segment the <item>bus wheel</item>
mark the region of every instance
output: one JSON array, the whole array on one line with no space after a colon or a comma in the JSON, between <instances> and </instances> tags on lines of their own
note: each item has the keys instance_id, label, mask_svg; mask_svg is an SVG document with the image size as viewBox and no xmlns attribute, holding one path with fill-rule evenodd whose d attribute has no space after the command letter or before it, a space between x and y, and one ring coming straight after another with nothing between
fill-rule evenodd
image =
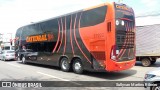
<instances>
[{"instance_id":1,"label":"bus wheel","mask_svg":"<svg viewBox=\"0 0 160 90\"><path fill-rule=\"evenodd\" d=\"M70 65L67 58L63 57L61 60L60 66L62 71L68 72L70 69Z\"/></svg>"},{"instance_id":2,"label":"bus wheel","mask_svg":"<svg viewBox=\"0 0 160 90\"><path fill-rule=\"evenodd\" d=\"M154 83L158 86L153 86L149 89L152 90L160 90L160 83Z\"/></svg>"},{"instance_id":3,"label":"bus wheel","mask_svg":"<svg viewBox=\"0 0 160 90\"><path fill-rule=\"evenodd\" d=\"M26 62L26 60L24 56L22 58L22 63L25 64Z\"/></svg>"},{"instance_id":4,"label":"bus wheel","mask_svg":"<svg viewBox=\"0 0 160 90\"><path fill-rule=\"evenodd\" d=\"M142 61L142 65L146 67L150 66L151 64L151 60L150 60L147 58L143 58Z\"/></svg>"},{"instance_id":5,"label":"bus wheel","mask_svg":"<svg viewBox=\"0 0 160 90\"><path fill-rule=\"evenodd\" d=\"M72 67L74 72L78 74L82 74L83 72L83 66L80 60L81 59L75 59L73 62L73 63Z\"/></svg>"},{"instance_id":6,"label":"bus wheel","mask_svg":"<svg viewBox=\"0 0 160 90\"><path fill-rule=\"evenodd\" d=\"M20 57L17 57L17 61L20 61Z\"/></svg>"}]
</instances>

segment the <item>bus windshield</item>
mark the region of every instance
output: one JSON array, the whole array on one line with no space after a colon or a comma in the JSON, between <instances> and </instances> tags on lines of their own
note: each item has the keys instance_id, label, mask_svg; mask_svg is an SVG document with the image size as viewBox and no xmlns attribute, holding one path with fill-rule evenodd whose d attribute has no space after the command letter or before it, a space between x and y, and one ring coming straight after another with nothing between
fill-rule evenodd
<instances>
[{"instance_id":1,"label":"bus windshield","mask_svg":"<svg viewBox=\"0 0 160 90\"><path fill-rule=\"evenodd\" d=\"M115 22L116 30L116 46L115 44L116 59L119 61L125 61L134 59L135 53L135 46L134 42L135 38L135 20L134 13L132 9L123 4L121 5L122 4L118 5L120 4L115 4L115 20L116 24Z\"/></svg>"}]
</instances>

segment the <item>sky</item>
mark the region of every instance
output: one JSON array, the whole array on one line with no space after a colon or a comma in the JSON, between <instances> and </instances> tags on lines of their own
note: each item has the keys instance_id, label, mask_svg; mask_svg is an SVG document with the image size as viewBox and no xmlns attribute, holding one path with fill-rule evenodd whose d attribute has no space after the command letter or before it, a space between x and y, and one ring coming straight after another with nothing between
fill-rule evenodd
<instances>
[{"instance_id":1,"label":"sky","mask_svg":"<svg viewBox=\"0 0 160 90\"><path fill-rule=\"evenodd\" d=\"M119 2L119 0L0 0L0 33L3 34L8 34L8 37L10 37L14 38L14 35L17 29L22 26L32 23L55 17L59 15L61 15L78 10L91 6L92 6L103 3L108 1L111 2ZM135 13L136 16L140 16L150 14L158 13L160 10L160 4L159 6L160 0L121 0L121 2L126 4L130 6L134 9ZM160 23L160 16L149 16L147 17L142 17L136 18L136 25L151 24Z\"/></svg>"}]
</instances>

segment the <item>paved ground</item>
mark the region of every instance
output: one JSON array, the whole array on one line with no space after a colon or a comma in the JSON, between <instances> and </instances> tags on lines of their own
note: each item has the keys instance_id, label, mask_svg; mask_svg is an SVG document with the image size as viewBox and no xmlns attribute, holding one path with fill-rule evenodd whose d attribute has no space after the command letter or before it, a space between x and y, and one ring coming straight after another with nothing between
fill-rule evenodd
<instances>
[{"instance_id":1,"label":"paved ground","mask_svg":"<svg viewBox=\"0 0 160 90\"><path fill-rule=\"evenodd\" d=\"M23 64L19 61L9 61L3 62L5 61L0 61L0 80L3 81L68 81L72 83L72 81L143 81L144 76L146 72L160 66L160 60L158 60L158 62L150 67L142 67L140 62L137 62L135 66L132 69L120 72L109 73L109 72L104 73L100 72L86 72L82 75L79 75L72 72L67 73L62 71L58 68L57 67L41 65L33 64ZM63 89L68 90L72 89L73 90L83 90L81 89L90 90L96 89L99 90L136 90L134 89L144 90L144 88L142 87L132 87L128 88L124 87L77 87L56 87L44 88L43 86L43 89L44 90L54 90L52 89L58 90ZM0 90L21 90L21 88L0 88ZM35 88L24 88L25 90L29 90L31 89L35 90ZM42 88L36 88L36 90L38 89L38 90L42 89Z\"/></svg>"}]
</instances>

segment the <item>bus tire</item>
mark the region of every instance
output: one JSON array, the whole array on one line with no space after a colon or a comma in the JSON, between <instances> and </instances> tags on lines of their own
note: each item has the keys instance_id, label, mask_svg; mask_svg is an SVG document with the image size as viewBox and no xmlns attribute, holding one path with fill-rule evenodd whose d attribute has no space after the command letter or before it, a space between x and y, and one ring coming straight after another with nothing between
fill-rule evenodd
<instances>
[{"instance_id":1,"label":"bus tire","mask_svg":"<svg viewBox=\"0 0 160 90\"><path fill-rule=\"evenodd\" d=\"M78 58L76 58L73 62L72 67L74 72L78 74L82 74L84 70L83 67L81 60Z\"/></svg>"},{"instance_id":2,"label":"bus tire","mask_svg":"<svg viewBox=\"0 0 160 90\"><path fill-rule=\"evenodd\" d=\"M23 55L22 57L22 63L25 64L26 64L26 59Z\"/></svg>"},{"instance_id":3,"label":"bus tire","mask_svg":"<svg viewBox=\"0 0 160 90\"><path fill-rule=\"evenodd\" d=\"M152 86L151 85L150 90L159 90L160 88L160 83L154 83L158 86Z\"/></svg>"},{"instance_id":4,"label":"bus tire","mask_svg":"<svg viewBox=\"0 0 160 90\"><path fill-rule=\"evenodd\" d=\"M147 58L143 58L142 61L142 65L145 67L147 67L151 65L151 60L150 60Z\"/></svg>"},{"instance_id":5,"label":"bus tire","mask_svg":"<svg viewBox=\"0 0 160 90\"><path fill-rule=\"evenodd\" d=\"M20 57L17 57L17 61L20 61L21 60Z\"/></svg>"},{"instance_id":6,"label":"bus tire","mask_svg":"<svg viewBox=\"0 0 160 90\"><path fill-rule=\"evenodd\" d=\"M62 71L67 72L70 70L70 64L67 58L65 57L64 56L61 60L60 65Z\"/></svg>"}]
</instances>

